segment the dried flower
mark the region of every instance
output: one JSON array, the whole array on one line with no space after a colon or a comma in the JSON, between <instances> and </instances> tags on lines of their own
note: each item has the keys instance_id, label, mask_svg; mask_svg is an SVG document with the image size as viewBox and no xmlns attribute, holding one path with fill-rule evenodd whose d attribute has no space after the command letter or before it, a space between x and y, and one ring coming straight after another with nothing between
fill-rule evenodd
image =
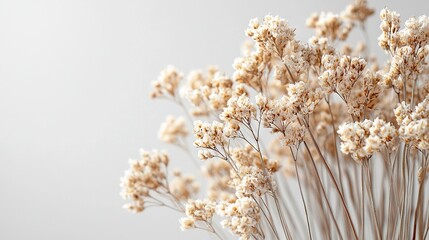
<instances>
[{"instance_id":1,"label":"dried flower","mask_svg":"<svg viewBox=\"0 0 429 240\"><path fill-rule=\"evenodd\" d=\"M253 235L259 235L258 230L258 226L260 219L260 211L257 205L253 199L246 197L239 198L234 202L222 202L218 204L217 209L218 214L228 218L221 222L223 227L228 229L232 232L237 235L242 239L249 239Z\"/></svg>"},{"instance_id":2,"label":"dried flower","mask_svg":"<svg viewBox=\"0 0 429 240\"><path fill-rule=\"evenodd\" d=\"M188 135L188 132L186 128L185 120L183 117L177 118L176 118L172 116L168 116L165 122L161 125L158 136L161 141L168 143L174 144L178 143L179 139L184 138Z\"/></svg>"},{"instance_id":3,"label":"dried flower","mask_svg":"<svg viewBox=\"0 0 429 240\"><path fill-rule=\"evenodd\" d=\"M191 113L196 120L193 124L194 144L198 151L200 179L175 170L172 177L167 175L170 158L164 152L142 152L140 160L130 162L130 168L121 180L122 196L131 202L124 206L134 212L140 212L151 206L166 206L181 212L180 228L205 230L223 240L224 234L216 223L220 214L222 226L241 239L341 239L348 238L359 239L369 236L379 239L424 239L429 224L424 212L428 207L425 184L429 161L429 18L425 15L408 19L402 28L399 14L383 8L381 15L379 46L390 55L386 63L380 65L370 50L370 42L345 43L355 26L366 35L365 23L374 12L365 0L355 0L341 13L315 13L307 21L307 25L316 31L306 44L295 39L295 30L281 17L268 15L261 20L252 19L246 31L251 40L243 44L241 57L235 59L232 78L211 65L207 70L192 70L182 84L183 74L171 66L163 70L154 85L153 97L167 98ZM184 141L188 134L185 119L169 116L161 126L159 137L161 141L178 145L193 159L195 154ZM206 180L202 185L205 195L195 199L200 187L199 180Z\"/></svg>"},{"instance_id":4,"label":"dried flower","mask_svg":"<svg viewBox=\"0 0 429 240\"><path fill-rule=\"evenodd\" d=\"M133 202L124 206L124 207L134 212L142 212L145 208L145 199L149 197L150 191L156 191L160 188L166 186L166 177L165 169L169 162L169 158L167 154L155 151L150 152L142 150L141 149L140 160L130 160L130 169L125 172L125 176L121 180L121 185L122 189L121 196L125 199L131 200Z\"/></svg>"},{"instance_id":5,"label":"dried flower","mask_svg":"<svg viewBox=\"0 0 429 240\"><path fill-rule=\"evenodd\" d=\"M183 74L177 70L174 66L170 65L163 70L157 80L152 83L154 89L150 97L155 98L163 96L170 96L174 98L176 96L178 87L180 82L183 78Z\"/></svg>"},{"instance_id":6,"label":"dried flower","mask_svg":"<svg viewBox=\"0 0 429 240\"><path fill-rule=\"evenodd\" d=\"M372 156L376 152L380 152L383 147L392 147L396 135L397 135L395 127L381 119L377 118L373 121L367 119L362 122L346 123L339 126L338 133L342 141L341 144L341 151L346 154L351 154L354 160L359 161L365 160Z\"/></svg>"}]
</instances>

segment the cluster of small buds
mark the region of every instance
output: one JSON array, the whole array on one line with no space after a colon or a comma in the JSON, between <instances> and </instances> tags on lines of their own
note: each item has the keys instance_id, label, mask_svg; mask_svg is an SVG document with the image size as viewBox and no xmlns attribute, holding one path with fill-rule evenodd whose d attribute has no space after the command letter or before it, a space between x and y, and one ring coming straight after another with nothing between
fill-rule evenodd
<instances>
[{"instance_id":1,"label":"cluster of small buds","mask_svg":"<svg viewBox=\"0 0 429 240\"><path fill-rule=\"evenodd\" d=\"M225 161L209 161L203 168L202 170L205 176L208 180L208 186L207 195L210 200L215 201L219 201L217 200L224 201L234 199L236 198L234 189L230 185L231 178L230 174L231 170L231 166Z\"/></svg>"},{"instance_id":2,"label":"cluster of small buds","mask_svg":"<svg viewBox=\"0 0 429 240\"><path fill-rule=\"evenodd\" d=\"M151 94L150 93L151 98L155 98L159 97L168 96L174 98L175 98L177 94L177 90L180 83L183 78L183 73L179 72L174 66L170 65L161 71L160 75L157 80L152 83L154 89Z\"/></svg>"},{"instance_id":3,"label":"cluster of small buds","mask_svg":"<svg viewBox=\"0 0 429 240\"><path fill-rule=\"evenodd\" d=\"M379 94L383 91L382 80L383 76L382 76L381 72L368 71L363 77L362 80L362 85L363 91L362 96L365 96L365 104L367 108L372 109L373 109L377 102Z\"/></svg>"},{"instance_id":4,"label":"cluster of small buds","mask_svg":"<svg viewBox=\"0 0 429 240\"><path fill-rule=\"evenodd\" d=\"M374 121L365 119L363 122L345 123L339 126L338 134L341 140L341 151L346 154L350 154L354 160L360 162L369 159L375 152L380 152L383 147L392 148L397 134L396 128L389 123L386 123L383 119L376 118Z\"/></svg>"},{"instance_id":5,"label":"cluster of small buds","mask_svg":"<svg viewBox=\"0 0 429 240\"><path fill-rule=\"evenodd\" d=\"M223 227L229 229L233 233L241 237L239 238L245 240L250 239L252 235L260 235L258 229L258 225L260 221L260 209L255 201L251 198L247 197L242 197L244 198L239 198L232 202L220 202L217 206L216 213L227 218L221 222Z\"/></svg>"},{"instance_id":6,"label":"cluster of small buds","mask_svg":"<svg viewBox=\"0 0 429 240\"><path fill-rule=\"evenodd\" d=\"M185 211L186 217L180 219L181 227L182 231L195 227L195 223L199 221L207 222L211 221L216 209L216 207L215 203L209 200L205 199L206 200L189 200L187 204L185 204Z\"/></svg>"},{"instance_id":7,"label":"cluster of small buds","mask_svg":"<svg viewBox=\"0 0 429 240\"><path fill-rule=\"evenodd\" d=\"M173 196L177 199L181 201L185 201L194 196L199 192L200 186L195 180L194 176L183 175L179 170L175 170L173 173L174 178L173 178L169 184L169 190Z\"/></svg>"},{"instance_id":8,"label":"cluster of small buds","mask_svg":"<svg viewBox=\"0 0 429 240\"><path fill-rule=\"evenodd\" d=\"M233 67L235 70L233 76L233 80L238 83L242 83L247 85L258 91L262 91L262 78L265 73L267 68L270 68L271 62L272 57L270 52L262 51L259 47L255 52L253 52L248 56L240 58L236 58L234 61Z\"/></svg>"},{"instance_id":9,"label":"cluster of small buds","mask_svg":"<svg viewBox=\"0 0 429 240\"><path fill-rule=\"evenodd\" d=\"M335 48L331 45L326 37L313 37L309 39L308 44L310 48L312 53L310 56L311 57L308 61L309 63L313 68L314 69L318 69L322 66L322 62L321 61L323 56L326 55L331 55L335 54ZM317 71L316 74L318 74Z\"/></svg>"},{"instance_id":10,"label":"cluster of small buds","mask_svg":"<svg viewBox=\"0 0 429 240\"><path fill-rule=\"evenodd\" d=\"M411 143L417 148L421 150L429 150L429 97L427 97L415 107L414 111L411 111L410 105L403 102L395 109L395 114L397 122L399 126L399 130L398 130L400 138L404 140L407 143Z\"/></svg>"},{"instance_id":11,"label":"cluster of small buds","mask_svg":"<svg viewBox=\"0 0 429 240\"><path fill-rule=\"evenodd\" d=\"M199 150L198 153L198 158L203 161L210 159L216 156L214 154L207 150Z\"/></svg>"},{"instance_id":12,"label":"cluster of small buds","mask_svg":"<svg viewBox=\"0 0 429 240\"><path fill-rule=\"evenodd\" d=\"M258 45L263 50L277 55L281 58L283 58L284 50L287 45L290 41L294 40L295 34L295 29L291 28L286 21L278 16L266 15L261 23L257 18L250 20L249 27L246 32Z\"/></svg>"},{"instance_id":13,"label":"cluster of small buds","mask_svg":"<svg viewBox=\"0 0 429 240\"><path fill-rule=\"evenodd\" d=\"M231 120L227 122L224 128L224 131L225 137L232 139L233 138L240 137L238 136L242 137L241 135L243 134L239 133L240 127L239 121Z\"/></svg>"},{"instance_id":14,"label":"cluster of small buds","mask_svg":"<svg viewBox=\"0 0 429 240\"><path fill-rule=\"evenodd\" d=\"M339 14L321 12L313 14L306 22L316 33L306 44L295 39L295 30L281 17L268 15L261 21L255 18L250 21L245 34L251 38L242 47L243 56L234 60L234 76L228 77L216 67L189 72L186 83L182 84L183 74L171 65L165 68L153 85L152 98L166 98L174 101L196 118L201 117L211 122L195 121L193 126L194 146L199 150L198 158L204 162L201 168L206 194L201 200L193 200L201 188L194 177L176 170L169 179L167 169L170 160L166 153L142 151L140 160L130 162L130 168L121 180L121 197L132 202L123 206L134 212L140 212L151 206L166 206L186 214L180 220L181 230L202 229L223 238L214 225L215 213L223 217L222 226L241 239L281 238L278 231L281 224L287 238L303 238L304 228L292 229L301 224L295 221L303 209L297 208L290 220L290 208L297 205L277 205L283 201L296 200L287 193L297 184L305 190L301 195L305 214L309 236L336 237L333 227L308 218L322 216L332 203L341 203L348 223L336 226L339 235L345 231L369 225L359 220L366 209L382 212L387 201L392 207L386 219L405 214L386 236L393 238L402 238L413 231L418 239L424 234L425 219L410 232L406 223L420 218L418 211L424 209L421 192L414 191L416 184L422 186L428 173L429 125L429 16L411 17L401 30L400 15L384 8L380 13L382 33L378 39L380 47L392 57L381 69L369 50L370 43L350 45L345 42L355 26L365 32L365 22L375 11L368 6L367 0L355 0ZM379 203L349 201L360 196L362 189L347 188L358 181L368 179L368 192L374 192L373 185L383 189L392 182L388 179L391 175L402 191L391 192L392 197L396 194L411 193L411 202L383 200ZM158 134L161 141L185 147L188 132L184 118L169 116L162 125ZM377 165L385 174L372 178L374 171L368 171L368 177L355 177L354 166L365 163L373 158L384 159L386 164ZM393 158L405 163L416 160L413 168L403 168L402 164L388 164ZM268 149L263 145L267 131L276 134ZM377 229L368 230L385 237L386 229L383 224L374 224ZM292 183L280 184L282 174L293 178ZM333 186L318 171L328 170ZM283 207L286 211L287 222L282 215ZM317 182L310 177L317 173ZM341 197L330 193L332 188ZM395 108L395 101L402 102ZM338 169L332 169L336 162Z\"/></svg>"},{"instance_id":15,"label":"cluster of small buds","mask_svg":"<svg viewBox=\"0 0 429 240\"><path fill-rule=\"evenodd\" d=\"M400 15L394 11L391 11L385 8L380 12L380 16L381 22L380 29L382 30L382 34L380 35L378 39L379 43L379 46L386 51L390 52L394 52L399 43L399 37L397 34L400 28Z\"/></svg>"},{"instance_id":16,"label":"cluster of small buds","mask_svg":"<svg viewBox=\"0 0 429 240\"><path fill-rule=\"evenodd\" d=\"M197 227L195 225L195 220L191 218L187 218L183 217L185 218L180 218L179 221L181 230L184 231Z\"/></svg>"},{"instance_id":17,"label":"cluster of small buds","mask_svg":"<svg viewBox=\"0 0 429 240\"><path fill-rule=\"evenodd\" d=\"M325 70L319 77L319 82L322 87L328 95L334 91L338 92L342 97L347 99L355 82L359 79L366 65L366 61L361 58L352 58L348 56L326 55L322 57L322 63Z\"/></svg>"},{"instance_id":18,"label":"cluster of small buds","mask_svg":"<svg viewBox=\"0 0 429 240\"><path fill-rule=\"evenodd\" d=\"M125 176L121 180L121 188L122 186L121 196L125 199L133 202L124 206L124 207L134 212L142 212L145 208L145 198L148 198L151 191L157 191L159 188L166 187L166 177L165 169L169 162L169 158L167 154L163 152L152 151L152 152L141 150L141 156L140 160L130 160L130 169L125 172Z\"/></svg>"},{"instance_id":19,"label":"cluster of small buds","mask_svg":"<svg viewBox=\"0 0 429 240\"><path fill-rule=\"evenodd\" d=\"M332 140L332 135L336 134L331 126L338 126L342 123L351 119L344 113L347 112L347 107L339 101L331 101L328 103L323 100L318 106L313 113L310 119L310 125L314 126L314 128L316 135L321 141L326 142L330 137Z\"/></svg>"},{"instance_id":20,"label":"cluster of small buds","mask_svg":"<svg viewBox=\"0 0 429 240\"><path fill-rule=\"evenodd\" d=\"M243 57L247 57L250 56L253 51L255 47L254 41L253 41L250 39L246 39L243 43L241 47L241 53Z\"/></svg>"},{"instance_id":21,"label":"cluster of small buds","mask_svg":"<svg viewBox=\"0 0 429 240\"><path fill-rule=\"evenodd\" d=\"M256 100L258 106L261 110L264 127L271 128L273 133L279 132L283 134L285 145L293 145L301 142L305 134L305 128L297 123L297 119L307 116L313 112L323 96L322 92L319 88L313 89L306 83L301 81L295 84L289 84L287 88L287 95L285 95L281 98L276 100L270 100L263 96L259 95Z\"/></svg>"},{"instance_id":22,"label":"cluster of small buds","mask_svg":"<svg viewBox=\"0 0 429 240\"><path fill-rule=\"evenodd\" d=\"M380 102L378 96L385 90L385 86L383 83L383 76L381 72L365 71L354 85L354 89L350 92L347 99L347 103L348 113L356 120L360 120L364 118L368 110L373 110L378 103ZM392 111L389 107L386 111Z\"/></svg>"},{"instance_id":23,"label":"cluster of small buds","mask_svg":"<svg viewBox=\"0 0 429 240\"><path fill-rule=\"evenodd\" d=\"M219 72L216 68L213 67L209 69L207 76L204 76L201 72L191 73L188 79L189 84L189 88L185 89L184 95L191 103L195 107L192 111L192 114L196 116L208 115L212 111L217 112L222 110L226 106L228 101L234 93L232 80Z\"/></svg>"},{"instance_id":24,"label":"cluster of small buds","mask_svg":"<svg viewBox=\"0 0 429 240\"><path fill-rule=\"evenodd\" d=\"M243 95L237 97L233 97L229 99L227 106L220 115L220 119L227 122L232 122L236 121L246 123L250 123L252 118L253 119L254 119L256 115L256 108L250 103L250 99L247 95L243 94Z\"/></svg>"},{"instance_id":25,"label":"cluster of small buds","mask_svg":"<svg viewBox=\"0 0 429 240\"><path fill-rule=\"evenodd\" d=\"M427 68L427 60L429 53L429 17L424 15L417 18L413 17L409 19L405 22L405 28L400 31L400 17L396 12L385 9L383 9L380 14L382 22L380 26L382 33L379 38L379 44L385 51L389 52L392 57L389 70L385 75L384 80L384 84L388 86L393 86L397 92L401 91L404 87L404 82L415 81L419 75Z\"/></svg>"},{"instance_id":26,"label":"cluster of small buds","mask_svg":"<svg viewBox=\"0 0 429 240\"><path fill-rule=\"evenodd\" d=\"M202 123L204 122L198 120L194 122L194 128L193 130L195 138L194 144L196 147L212 149L217 148L215 147L219 145L221 146L225 145L226 141L223 130L225 125L219 122L215 121L214 120L212 124L206 122Z\"/></svg>"},{"instance_id":27,"label":"cluster of small buds","mask_svg":"<svg viewBox=\"0 0 429 240\"><path fill-rule=\"evenodd\" d=\"M304 115L308 115L312 113L317 105L319 103L323 96L322 92L320 88L312 89L310 87L307 83L301 81L294 84L289 84L287 89L288 93L288 98L289 106L295 114Z\"/></svg>"},{"instance_id":28,"label":"cluster of small buds","mask_svg":"<svg viewBox=\"0 0 429 240\"><path fill-rule=\"evenodd\" d=\"M331 13L331 12L326 13L322 12L320 13L315 13L308 19L306 23L308 27L315 29L317 36L326 37L332 41L339 40L343 41L347 39L349 34L353 27L353 24L350 22L346 22L340 15Z\"/></svg>"},{"instance_id":29,"label":"cluster of small buds","mask_svg":"<svg viewBox=\"0 0 429 240\"><path fill-rule=\"evenodd\" d=\"M359 23L364 23L368 17L369 17L375 13L373 12L375 12L373 8L368 7L368 4L366 0L355 0L354 2L347 6L343 14L343 15L351 20L361 22Z\"/></svg>"},{"instance_id":30,"label":"cluster of small buds","mask_svg":"<svg viewBox=\"0 0 429 240\"><path fill-rule=\"evenodd\" d=\"M199 88L204 86L210 83L214 78L214 77L219 71L218 67L214 66L208 66L205 73L201 70L194 70L189 73L187 77L187 88L191 90L199 89Z\"/></svg>"},{"instance_id":31,"label":"cluster of small buds","mask_svg":"<svg viewBox=\"0 0 429 240\"><path fill-rule=\"evenodd\" d=\"M305 136L307 132L305 127L299 123L297 122L292 122L287 125L285 130L286 134L284 134L281 138L281 144L284 146L297 146L303 141Z\"/></svg>"},{"instance_id":32,"label":"cluster of small buds","mask_svg":"<svg viewBox=\"0 0 429 240\"><path fill-rule=\"evenodd\" d=\"M410 46L406 46L398 48L395 53L391 61L389 71L385 75L383 81L384 85L392 86L398 91L403 89L404 85L404 81L414 81L418 78L416 77L423 72L427 66L427 58L429 55L429 45L420 48L415 52Z\"/></svg>"},{"instance_id":33,"label":"cluster of small buds","mask_svg":"<svg viewBox=\"0 0 429 240\"><path fill-rule=\"evenodd\" d=\"M182 117L176 118L173 116L168 116L165 121L161 126L158 135L159 139L164 142L172 144L177 144L179 141L179 139L187 138L185 137L189 134L188 133L185 121L186 120Z\"/></svg>"},{"instance_id":34,"label":"cluster of small buds","mask_svg":"<svg viewBox=\"0 0 429 240\"><path fill-rule=\"evenodd\" d=\"M412 17L405 22L405 28L399 32L401 39L401 44L406 45L408 45L414 49L420 46L424 46L428 44L429 42L429 19L426 15L422 15L417 18L416 17Z\"/></svg>"},{"instance_id":35,"label":"cluster of small buds","mask_svg":"<svg viewBox=\"0 0 429 240\"><path fill-rule=\"evenodd\" d=\"M262 161L260 154L254 149L251 146L247 145L245 147L241 147L231 148L230 153L231 158L240 170L240 176L248 173L248 167L252 167L254 166L261 170L265 166L266 170L267 170L271 173L275 172L279 170L280 166L279 162L275 159L269 159L265 156L262 156ZM231 173L232 175L236 175L232 170Z\"/></svg>"},{"instance_id":36,"label":"cluster of small buds","mask_svg":"<svg viewBox=\"0 0 429 240\"><path fill-rule=\"evenodd\" d=\"M246 169L246 173L242 175L242 179L235 178L232 183L235 187L235 193L238 198L256 196L260 196L266 193L269 189L269 177L264 175L263 171L260 168L252 166L252 167L243 168ZM243 169L242 171L239 173L243 173Z\"/></svg>"},{"instance_id":37,"label":"cluster of small buds","mask_svg":"<svg viewBox=\"0 0 429 240\"><path fill-rule=\"evenodd\" d=\"M278 79L285 83L294 83L301 80L306 80L308 71L312 67L311 63L315 60L314 51L313 47L307 44L303 44L297 41L291 41L289 45L285 48L284 52L284 56L282 60L276 67L282 69L285 74L286 72L289 76L284 75L283 78L290 79L288 82L283 79ZM276 76L277 79L281 76Z\"/></svg>"}]
</instances>

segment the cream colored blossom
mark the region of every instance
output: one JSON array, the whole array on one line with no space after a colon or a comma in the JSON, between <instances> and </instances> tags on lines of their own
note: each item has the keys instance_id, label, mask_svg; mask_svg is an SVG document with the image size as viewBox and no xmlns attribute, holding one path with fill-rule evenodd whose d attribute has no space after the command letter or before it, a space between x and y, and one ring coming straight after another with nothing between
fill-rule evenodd
<instances>
[{"instance_id":1,"label":"cream colored blossom","mask_svg":"<svg viewBox=\"0 0 429 240\"><path fill-rule=\"evenodd\" d=\"M236 194L238 198L256 196L260 196L267 192L269 188L269 181L268 177L264 175L262 169L255 167L251 167L246 170L248 172L243 175L241 179L235 179L236 181L234 183L236 190Z\"/></svg>"},{"instance_id":2,"label":"cream colored blossom","mask_svg":"<svg viewBox=\"0 0 429 240\"><path fill-rule=\"evenodd\" d=\"M145 208L145 200L149 195L150 191L157 191L158 189L166 186L166 177L165 169L169 162L169 158L167 154L163 152L154 151L150 152L141 150L141 156L140 160L130 160L130 169L125 172L125 176L121 180L121 188L122 186L121 196L125 199L133 201L125 206L124 207L134 212L142 212Z\"/></svg>"},{"instance_id":3,"label":"cream colored blossom","mask_svg":"<svg viewBox=\"0 0 429 240\"><path fill-rule=\"evenodd\" d=\"M293 28L289 27L288 23L283 19L277 16L266 15L261 23L257 18L251 20L248 28L246 32L253 40L257 42L258 46L266 51L278 54L281 59L283 57L284 49L289 42L294 39L295 35Z\"/></svg>"},{"instance_id":4,"label":"cream colored blossom","mask_svg":"<svg viewBox=\"0 0 429 240\"><path fill-rule=\"evenodd\" d=\"M200 185L196 182L194 177L192 176L187 176L182 174L179 170L175 170L173 174L174 177L169 184L169 189L172 195L179 200L184 201L185 201L194 196L199 191L200 187Z\"/></svg>"},{"instance_id":5,"label":"cream colored blossom","mask_svg":"<svg viewBox=\"0 0 429 240\"><path fill-rule=\"evenodd\" d=\"M182 231L185 231L191 229L195 227L195 221L193 218L185 217L184 217L179 220L179 221L181 225L180 227Z\"/></svg>"},{"instance_id":6,"label":"cream colored blossom","mask_svg":"<svg viewBox=\"0 0 429 240\"><path fill-rule=\"evenodd\" d=\"M244 94L243 95L229 99L228 102L227 106L220 115L220 119L224 121L229 121L227 122L234 121L250 123L251 119L255 118L256 113L256 109L250 101L249 97Z\"/></svg>"},{"instance_id":7,"label":"cream colored blossom","mask_svg":"<svg viewBox=\"0 0 429 240\"><path fill-rule=\"evenodd\" d=\"M194 107L191 111L192 114L196 116L206 116L213 112L221 111L226 105L228 101L234 93L233 84L232 80L222 73L215 67L210 67L204 75L201 71L191 72L188 78L188 87L184 89L184 96Z\"/></svg>"},{"instance_id":8,"label":"cream colored blossom","mask_svg":"<svg viewBox=\"0 0 429 240\"><path fill-rule=\"evenodd\" d=\"M181 80L183 79L183 73L179 72L174 66L170 65L164 69L162 70L160 75L157 80L152 83L154 89L150 97L155 98L163 96L169 96L174 98L177 94L177 90Z\"/></svg>"},{"instance_id":9,"label":"cream colored blossom","mask_svg":"<svg viewBox=\"0 0 429 240\"><path fill-rule=\"evenodd\" d=\"M185 204L185 213L188 217L193 219L196 221L210 221L215 213L216 207L215 203L209 200L205 199L206 200L189 200L187 204Z\"/></svg>"},{"instance_id":10,"label":"cream colored blossom","mask_svg":"<svg viewBox=\"0 0 429 240\"><path fill-rule=\"evenodd\" d=\"M161 126L158 135L160 140L164 142L174 144L178 143L179 139L184 138L188 135L188 133L184 117L176 118L173 116L168 116L166 120Z\"/></svg>"},{"instance_id":11,"label":"cream colored blossom","mask_svg":"<svg viewBox=\"0 0 429 240\"><path fill-rule=\"evenodd\" d=\"M235 194L235 190L230 185L231 178L230 173L232 169L230 164L223 160L215 161L208 161L202 170L204 174L208 181L207 194L208 198L213 201L226 201L231 200L236 198Z\"/></svg>"},{"instance_id":12,"label":"cream colored blossom","mask_svg":"<svg viewBox=\"0 0 429 240\"><path fill-rule=\"evenodd\" d=\"M338 134L341 140L341 151L346 154L350 154L354 160L359 161L365 160L372 156L375 152L380 152L382 148L386 147L391 148L397 133L395 127L381 119L377 118L373 121L367 119L362 122L346 123L339 126Z\"/></svg>"},{"instance_id":13,"label":"cream colored blossom","mask_svg":"<svg viewBox=\"0 0 429 240\"><path fill-rule=\"evenodd\" d=\"M333 41L337 39L342 40L346 40L353 26L352 22L344 21L340 14L336 14L329 12L322 12L320 13L316 13L312 14L310 18L308 18L306 23L308 27L315 29L318 36L325 37Z\"/></svg>"},{"instance_id":14,"label":"cream colored blossom","mask_svg":"<svg viewBox=\"0 0 429 240\"><path fill-rule=\"evenodd\" d=\"M365 22L368 17L374 14L374 9L368 7L367 2L366 0L355 0L354 2L347 6L347 7L343 14L344 16L352 20L357 21L362 23Z\"/></svg>"},{"instance_id":15,"label":"cream colored blossom","mask_svg":"<svg viewBox=\"0 0 429 240\"><path fill-rule=\"evenodd\" d=\"M399 128L398 132L400 137L407 143L411 143L417 148L421 150L429 150L429 97L427 97L415 107L414 111L412 111L409 105L403 102L395 109L395 114Z\"/></svg>"},{"instance_id":16,"label":"cream colored blossom","mask_svg":"<svg viewBox=\"0 0 429 240\"><path fill-rule=\"evenodd\" d=\"M238 83L242 83L247 85L258 91L262 91L263 81L262 77L265 73L267 68L270 66L271 58L271 53L260 50L262 49L258 49L253 52L248 56L241 58L235 58L233 65L235 71L232 77L234 81Z\"/></svg>"},{"instance_id":17,"label":"cream colored blossom","mask_svg":"<svg viewBox=\"0 0 429 240\"><path fill-rule=\"evenodd\" d=\"M366 60L359 58L352 58L348 56L343 56L341 57L333 55L325 55L322 59L322 63L325 69L325 70L319 77L319 83L324 89L326 93L330 93L335 91L342 95L343 97L347 98L354 84L358 80L362 73L366 65Z\"/></svg>"},{"instance_id":18,"label":"cream colored blossom","mask_svg":"<svg viewBox=\"0 0 429 240\"><path fill-rule=\"evenodd\" d=\"M379 46L386 51L390 51L393 52L396 48L398 44L399 40L399 36L397 34L400 28L400 15L394 11L391 11L385 8L380 13L380 18L382 22L381 21L380 29L382 30L382 34L378 37L379 42Z\"/></svg>"},{"instance_id":19,"label":"cream colored blossom","mask_svg":"<svg viewBox=\"0 0 429 240\"><path fill-rule=\"evenodd\" d=\"M207 123L203 123L202 121L195 121L194 124L194 133L195 139L194 143L195 147L208 148L212 149L219 145L223 146L226 142L226 140L223 132L224 126L222 123L215 121L211 124L206 122Z\"/></svg>"},{"instance_id":20,"label":"cream colored blossom","mask_svg":"<svg viewBox=\"0 0 429 240\"><path fill-rule=\"evenodd\" d=\"M258 225L260 221L260 210L259 208L253 199L246 197L239 198L234 202L222 202L217 205L217 213L222 216L227 217L221 223L224 228L229 229L233 233L237 235L242 239L250 239L252 235L259 235L258 229Z\"/></svg>"}]
</instances>

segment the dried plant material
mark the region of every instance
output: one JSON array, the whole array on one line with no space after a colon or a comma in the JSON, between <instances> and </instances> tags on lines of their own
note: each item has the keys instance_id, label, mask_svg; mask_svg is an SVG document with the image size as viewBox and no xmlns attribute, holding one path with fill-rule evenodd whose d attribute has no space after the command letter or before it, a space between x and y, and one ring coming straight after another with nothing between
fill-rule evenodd
<instances>
[{"instance_id":1,"label":"dried plant material","mask_svg":"<svg viewBox=\"0 0 429 240\"><path fill-rule=\"evenodd\" d=\"M168 175L170 158L163 152L142 152L140 160L130 162L130 168L121 180L122 196L131 202L124 207L134 212L141 212L152 206L166 207L181 212L180 225L181 230L195 229L202 230L219 239L412 239L427 239L429 226L426 176L429 171L429 18L425 16L409 18L402 29L399 13L386 9L381 10L381 34L378 39L379 45L390 57L383 65L371 54L368 41L350 44L347 40L356 28L366 35L365 24L374 11L365 0L355 0L340 13L315 13L306 22L316 33L307 42L297 41L294 29L282 17L267 15L262 20L252 19L246 31L249 40L242 47L242 56L234 60L234 72L231 77L211 65L206 71L198 70L191 71L183 82L184 74L171 66L165 68L155 83L152 97L171 100L188 114L189 124L182 118L168 117L159 130L159 140L181 147L190 159L197 160L196 167L201 173L201 178L186 175L177 169ZM187 138L189 132L193 132L193 145ZM205 181L199 196L201 180Z\"/></svg>"}]
</instances>

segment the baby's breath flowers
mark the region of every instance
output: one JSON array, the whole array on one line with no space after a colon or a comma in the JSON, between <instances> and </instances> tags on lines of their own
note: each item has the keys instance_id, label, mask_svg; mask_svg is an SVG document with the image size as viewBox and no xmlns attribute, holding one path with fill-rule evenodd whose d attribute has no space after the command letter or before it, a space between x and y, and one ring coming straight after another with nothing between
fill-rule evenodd
<instances>
[{"instance_id":1,"label":"baby's breath flowers","mask_svg":"<svg viewBox=\"0 0 429 240\"><path fill-rule=\"evenodd\" d=\"M183 117L177 118L176 118L172 116L168 116L166 120L161 126L159 132L159 139L164 142L174 144L176 144L188 135L188 132L186 126L185 120Z\"/></svg>"},{"instance_id":2,"label":"baby's breath flowers","mask_svg":"<svg viewBox=\"0 0 429 240\"><path fill-rule=\"evenodd\" d=\"M425 100L420 103L415 107L414 111L411 111L410 106L403 102L395 109L395 113L396 117L399 126L399 135L404 142L410 143L417 148L421 150L429 150L429 95Z\"/></svg>"},{"instance_id":3,"label":"baby's breath flowers","mask_svg":"<svg viewBox=\"0 0 429 240\"><path fill-rule=\"evenodd\" d=\"M367 119L362 122L346 123L339 126L338 134L342 141L341 146L341 151L346 154L351 154L354 160L359 161L363 161L369 159L375 152L380 152L383 147L392 149L396 135L397 135L395 127L381 119L377 118L373 121Z\"/></svg>"},{"instance_id":4,"label":"baby's breath flowers","mask_svg":"<svg viewBox=\"0 0 429 240\"><path fill-rule=\"evenodd\" d=\"M388 62L381 63L371 54L365 24L374 11L365 0L355 0L339 14L329 12L315 13L306 22L316 33L307 42L297 40L294 29L282 17L269 15L261 19L251 19L245 34L251 39L242 46L243 55L233 62L234 73L230 76L212 65L205 70L195 70L186 75L172 66L165 68L154 83L151 97L170 100L183 110L186 117L169 116L160 128L159 139L163 142L181 147L202 174L188 175L178 170L169 171L170 158L164 151L142 151L140 159L130 161L130 167L121 181L122 197L130 202L124 207L133 212L144 212L147 208L158 206L170 208L182 214L179 223L182 230L196 229L205 231L218 239L287 239L427 239L429 235L429 209L426 184L429 166L429 17L423 16L409 18L402 26L399 14L386 8L381 11L379 45L389 56ZM364 43L350 43L348 39L356 28L364 33ZM189 133L193 133L193 145L188 138Z\"/></svg>"},{"instance_id":5,"label":"baby's breath flowers","mask_svg":"<svg viewBox=\"0 0 429 240\"><path fill-rule=\"evenodd\" d=\"M177 70L174 66L170 65L163 70L157 80L152 83L154 84L152 84L154 88L153 92L151 93L151 97L154 98L167 96L172 97L176 97L177 91L179 84L183 77L183 74Z\"/></svg>"},{"instance_id":6,"label":"baby's breath flowers","mask_svg":"<svg viewBox=\"0 0 429 240\"><path fill-rule=\"evenodd\" d=\"M247 197L237 198L234 202L219 202L217 209L217 213L221 216L223 216L227 218L221 222L222 226L228 229L232 232L240 237L240 239L246 240L252 237L256 238L260 238L262 233L260 233L258 227L260 220L260 210L258 206L255 201L251 198Z\"/></svg>"}]
</instances>

